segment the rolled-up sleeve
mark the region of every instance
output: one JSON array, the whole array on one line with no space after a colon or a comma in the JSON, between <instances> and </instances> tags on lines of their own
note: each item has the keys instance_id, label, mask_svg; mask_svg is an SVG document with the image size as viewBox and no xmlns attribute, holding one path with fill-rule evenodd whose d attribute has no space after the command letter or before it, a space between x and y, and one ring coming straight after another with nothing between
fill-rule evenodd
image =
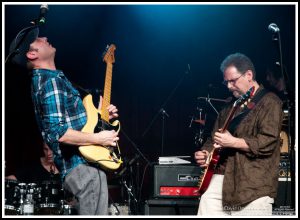
<instances>
[{"instance_id":1,"label":"rolled-up sleeve","mask_svg":"<svg viewBox=\"0 0 300 220\"><path fill-rule=\"evenodd\" d=\"M50 78L44 85L42 92L42 101L41 106L43 114L42 118L44 126L45 137L46 137L48 143L52 143L57 142L64 135L68 128L66 121L65 111L65 107L64 103L67 98L67 94L66 92L65 85L62 80L63 79L57 78Z\"/></svg>"},{"instance_id":2,"label":"rolled-up sleeve","mask_svg":"<svg viewBox=\"0 0 300 220\"><path fill-rule=\"evenodd\" d=\"M281 128L282 114L282 107L281 103L273 100L274 99L268 99L264 104L263 109L257 117L258 125L257 129L256 134L243 137L245 141L249 147L250 151L246 155L250 157L266 156L270 156L278 145L280 141L279 136Z\"/></svg>"}]
</instances>

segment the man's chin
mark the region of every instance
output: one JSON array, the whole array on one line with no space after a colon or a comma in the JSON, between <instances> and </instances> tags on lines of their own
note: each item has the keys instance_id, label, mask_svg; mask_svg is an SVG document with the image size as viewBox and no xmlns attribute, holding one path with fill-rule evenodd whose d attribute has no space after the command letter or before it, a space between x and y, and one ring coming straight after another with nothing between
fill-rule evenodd
<instances>
[{"instance_id":1,"label":"man's chin","mask_svg":"<svg viewBox=\"0 0 300 220\"><path fill-rule=\"evenodd\" d=\"M242 95L237 91L233 91L233 96L236 98L238 98Z\"/></svg>"}]
</instances>

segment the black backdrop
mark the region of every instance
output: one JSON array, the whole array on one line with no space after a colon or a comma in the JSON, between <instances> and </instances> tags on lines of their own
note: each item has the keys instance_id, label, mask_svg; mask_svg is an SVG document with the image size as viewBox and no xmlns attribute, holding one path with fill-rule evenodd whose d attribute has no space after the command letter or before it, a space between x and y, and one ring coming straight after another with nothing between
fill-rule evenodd
<instances>
[{"instance_id":1,"label":"black backdrop","mask_svg":"<svg viewBox=\"0 0 300 220\"><path fill-rule=\"evenodd\" d=\"M46 36L51 44L57 48L56 59L57 68L64 70L67 77L83 87L93 91L103 88L104 82L105 64L102 60L101 55L107 44L114 43L116 47L112 86L112 103L118 107L123 130L150 161L156 161L161 154L162 126L162 115L157 113L168 98L167 103L163 106L169 116L165 119L164 156L191 155L200 147L194 144L194 137L199 125L194 123L189 127L192 115L197 116L197 108L203 108L207 118L205 130L207 136L216 117L215 113L205 100L198 100L197 97L210 97L224 99L230 96L225 87L221 85L222 77L219 67L222 60L230 53L241 52L249 56L255 64L258 82L265 83L265 73L267 66L272 68L279 57L276 42L272 41L272 34L267 28L270 23L275 23L280 27L282 40L283 60L295 91L295 5L95 5L50 5L46 18L46 24L40 29L40 36ZM4 74L4 104L5 142L4 149L7 172L9 173L40 156L40 138L34 116L30 93L30 79L26 71L6 63ZM38 16L40 5L4 5L4 38L5 55L7 56L10 42L22 28L29 26L29 22ZM125 160L130 160L136 152L134 146L124 135L120 134L121 151ZM142 136L155 116L157 116L147 133ZM213 102L218 111L223 103ZM140 170L145 162L140 158ZM93 96L99 96L94 92Z\"/></svg>"}]
</instances>

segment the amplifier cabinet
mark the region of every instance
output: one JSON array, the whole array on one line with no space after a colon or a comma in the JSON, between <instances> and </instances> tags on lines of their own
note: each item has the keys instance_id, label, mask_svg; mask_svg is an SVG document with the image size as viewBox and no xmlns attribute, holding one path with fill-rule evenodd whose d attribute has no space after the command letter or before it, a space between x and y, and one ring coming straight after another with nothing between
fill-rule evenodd
<instances>
[{"instance_id":1,"label":"amplifier cabinet","mask_svg":"<svg viewBox=\"0 0 300 220\"><path fill-rule=\"evenodd\" d=\"M273 208L277 211L282 213L289 212L294 209L293 208L295 203L295 188L293 187L292 180L290 162L291 161L287 158L281 158L279 166L279 172L277 196L274 203Z\"/></svg>"},{"instance_id":2,"label":"amplifier cabinet","mask_svg":"<svg viewBox=\"0 0 300 220\"><path fill-rule=\"evenodd\" d=\"M195 198L199 197L198 186L199 178L201 174L202 168L196 165L155 165L154 168L154 190L153 190L155 198Z\"/></svg>"},{"instance_id":3,"label":"amplifier cabinet","mask_svg":"<svg viewBox=\"0 0 300 220\"><path fill-rule=\"evenodd\" d=\"M151 199L145 201L145 215L197 215L199 203L199 199Z\"/></svg>"}]
</instances>

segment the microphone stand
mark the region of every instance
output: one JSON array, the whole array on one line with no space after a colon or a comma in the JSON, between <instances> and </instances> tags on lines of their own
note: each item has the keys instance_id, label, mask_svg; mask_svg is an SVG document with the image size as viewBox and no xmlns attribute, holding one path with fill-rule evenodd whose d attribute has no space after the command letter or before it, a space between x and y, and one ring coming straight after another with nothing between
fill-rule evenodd
<instances>
[{"instance_id":1,"label":"microphone stand","mask_svg":"<svg viewBox=\"0 0 300 220\"><path fill-rule=\"evenodd\" d=\"M216 113L218 116L219 114L218 112L211 102L211 99L209 97L209 93L207 99L208 100L206 100Z\"/></svg>"},{"instance_id":2,"label":"microphone stand","mask_svg":"<svg viewBox=\"0 0 300 220\"><path fill-rule=\"evenodd\" d=\"M292 119L294 119L294 108L295 108L293 96L292 97L292 91L288 75L286 71L284 71L284 69L281 42L280 31L278 30L277 32L273 34L272 39L273 41L277 41L278 43L278 50L280 62L279 64L280 66L280 71L285 84L284 89L284 93L286 100L286 104L288 111L288 152L290 163L291 185L291 204L293 211L295 208L295 163L294 165L295 159L295 153L294 144L295 144L291 134L292 130ZM293 112L293 118L291 114L291 113Z\"/></svg>"},{"instance_id":3,"label":"microphone stand","mask_svg":"<svg viewBox=\"0 0 300 220\"><path fill-rule=\"evenodd\" d=\"M195 144L197 145L198 142L200 146L202 146L204 141L203 135L204 133L204 129L206 121L206 115L205 113L204 124L201 125L201 122L200 125L199 132L197 136L196 137ZM199 112L199 119L200 123L202 119L202 110L204 109L200 108L197 107L197 109Z\"/></svg>"},{"instance_id":4,"label":"microphone stand","mask_svg":"<svg viewBox=\"0 0 300 220\"><path fill-rule=\"evenodd\" d=\"M161 106L157 112L152 119L148 126L145 130L142 135L142 138L145 137L145 136L152 126L153 124L156 120L159 114L161 114L162 118L162 131L161 150L161 156L163 156L164 152L164 144L165 126L165 116L169 117L169 116L165 110L165 107L169 101L173 96L176 91L181 84L187 74L190 73L190 66L188 63L188 68L180 79L177 84L166 99Z\"/></svg>"},{"instance_id":5,"label":"microphone stand","mask_svg":"<svg viewBox=\"0 0 300 220\"><path fill-rule=\"evenodd\" d=\"M139 194L141 194L139 184L140 186L139 173L139 164L138 159L141 157L145 160L147 164L146 167L152 164L145 156L140 150L138 146L132 141L123 129L120 129L121 132L127 139L132 145L138 154L134 155L136 156L128 162L127 166L126 166L116 175L121 176L122 176L125 171L129 168L131 172L131 166L132 166L135 161L137 165L136 178L136 192ZM136 201L137 206L136 209L137 214L139 212L141 203L140 198L142 196L138 196L139 200L135 199L133 200ZM126 188L129 194L127 195L131 195L132 193L130 194L126 186L122 183ZM131 214L131 210L129 210L130 212ZM129 207L128 207L129 209L131 208ZM131 193L131 188L130 191Z\"/></svg>"},{"instance_id":6,"label":"microphone stand","mask_svg":"<svg viewBox=\"0 0 300 220\"><path fill-rule=\"evenodd\" d=\"M204 99L208 104L209 102L209 104L213 109L216 113L218 116L219 114L216 108L215 108L211 102L211 100L214 101L228 102L226 100L220 99L211 98L210 99L209 94L208 92L207 97L198 97L198 99Z\"/></svg>"},{"instance_id":7,"label":"microphone stand","mask_svg":"<svg viewBox=\"0 0 300 220\"><path fill-rule=\"evenodd\" d=\"M132 185L130 186L127 185L125 180L121 182L126 189L128 194L128 215L131 215L132 214L131 209L132 204L131 203L131 196L135 202L138 203L137 199L135 198L132 192Z\"/></svg>"},{"instance_id":8,"label":"microphone stand","mask_svg":"<svg viewBox=\"0 0 300 220\"><path fill-rule=\"evenodd\" d=\"M150 165L151 163L139 149L139 148L129 137L124 131L125 130L121 129L121 133L125 136L132 145L136 151L137 151L139 155L143 157L143 158L147 163L148 164Z\"/></svg>"},{"instance_id":9,"label":"microphone stand","mask_svg":"<svg viewBox=\"0 0 300 220\"><path fill-rule=\"evenodd\" d=\"M161 154L163 157L164 153L164 141L165 125L165 116L169 117L169 116L163 108L160 110L162 117L162 133L161 148Z\"/></svg>"}]
</instances>

